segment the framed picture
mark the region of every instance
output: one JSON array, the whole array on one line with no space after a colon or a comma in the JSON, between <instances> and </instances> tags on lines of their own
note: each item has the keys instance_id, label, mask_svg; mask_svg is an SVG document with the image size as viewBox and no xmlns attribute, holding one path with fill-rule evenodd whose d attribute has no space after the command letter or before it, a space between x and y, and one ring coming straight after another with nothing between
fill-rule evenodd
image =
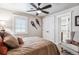
<instances>
[{"instance_id":1,"label":"framed picture","mask_svg":"<svg viewBox=\"0 0 79 59\"><path fill-rule=\"evenodd\" d=\"M75 16L75 26L79 26L79 16Z\"/></svg>"}]
</instances>

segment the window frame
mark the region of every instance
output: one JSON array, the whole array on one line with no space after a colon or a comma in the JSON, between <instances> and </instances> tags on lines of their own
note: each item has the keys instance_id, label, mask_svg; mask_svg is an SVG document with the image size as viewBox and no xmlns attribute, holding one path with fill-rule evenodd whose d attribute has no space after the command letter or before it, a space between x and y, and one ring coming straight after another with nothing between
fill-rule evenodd
<instances>
[{"instance_id":1,"label":"window frame","mask_svg":"<svg viewBox=\"0 0 79 59\"><path fill-rule=\"evenodd\" d=\"M28 28L29 30L28 25L28 17L19 15L15 15L14 18L14 33L17 34L28 34ZM16 19L19 18L17 17L26 19L26 26L25 24L26 28L25 32L16 32Z\"/></svg>"}]
</instances>

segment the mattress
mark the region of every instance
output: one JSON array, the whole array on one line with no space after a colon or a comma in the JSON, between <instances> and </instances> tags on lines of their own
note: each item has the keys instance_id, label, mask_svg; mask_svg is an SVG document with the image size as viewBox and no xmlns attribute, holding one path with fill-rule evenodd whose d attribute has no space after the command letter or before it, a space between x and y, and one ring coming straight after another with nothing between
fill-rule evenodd
<instances>
[{"instance_id":1,"label":"mattress","mask_svg":"<svg viewBox=\"0 0 79 59\"><path fill-rule=\"evenodd\" d=\"M57 47L53 42L46 40L42 38L36 37L25 37L27 38L23 38L24 42L24 44L20 46L21 47L14 49L10 49L12 50L8 51L8 55L59 55L60 54Z\"/></svg>"}]
</instances>

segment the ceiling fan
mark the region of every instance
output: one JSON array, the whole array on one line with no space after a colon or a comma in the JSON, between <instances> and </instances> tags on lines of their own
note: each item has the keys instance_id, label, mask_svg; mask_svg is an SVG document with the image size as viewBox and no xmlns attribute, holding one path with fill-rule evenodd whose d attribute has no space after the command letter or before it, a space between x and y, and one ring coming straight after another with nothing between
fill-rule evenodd
<instances>
[{"instance_id":1,"label":"ceiling fan","mask_svg":"<svg viewBox=\"0 0 79 59\"><path fill-rule=\"evenodd\" d=\"M37 10L30 10L26 12L31 12L36 11L36 15L39 15L37 14L44 12L42 13L49 14L49 12L44 10L45 9L51 8L53 6L51 5L50 4L43 7L40 7L41 3L40 4L39 2L37 7L34 3L30 3L30 5L31 5Z\"/></svg>"}]
</instances>

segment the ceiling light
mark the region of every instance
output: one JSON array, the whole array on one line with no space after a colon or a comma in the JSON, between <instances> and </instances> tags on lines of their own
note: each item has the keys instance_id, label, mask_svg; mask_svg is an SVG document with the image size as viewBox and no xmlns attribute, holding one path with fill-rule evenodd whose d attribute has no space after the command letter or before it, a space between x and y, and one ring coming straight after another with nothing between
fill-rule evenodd
<instances>
[{"instance_id":1,"label":"ceiling light","mask_svg":"<svg viewBox=\"0 0 79 59\"><path fill-rule=\"evenodd\" d=\"M39 13L43 13L39 10L35 12Z\"/></svg>"}]
</instances>

